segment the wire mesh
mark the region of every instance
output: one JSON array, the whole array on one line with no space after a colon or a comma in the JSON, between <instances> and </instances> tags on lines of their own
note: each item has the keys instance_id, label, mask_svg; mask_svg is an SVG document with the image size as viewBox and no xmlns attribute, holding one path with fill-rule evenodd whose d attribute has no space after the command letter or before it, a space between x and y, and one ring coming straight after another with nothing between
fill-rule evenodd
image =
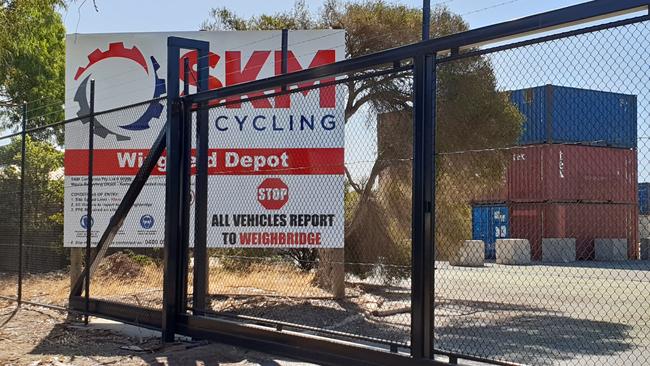
<instances>
[{"instance_id":1,"label":"wire mesh","mask_svg":"<svg viewBox=\"0 0 650 366\"><path fill-rule=\"evenodd\" d=\"M6 152L0 156L0 164L3 168L0 174L0 201L3 207L0 210L4 216L0 222L1 227L0 232L0 295L13 298L17 298L18 294L18 279L19 265L18 261L19 247L19 229L20 221L19 216L14 214L20 210L20 185L21 181L19 165L22 157L21 146L22 138L18 138L8 142L0 148Z\"/></svg>"},{"instance_id":2,"label":"wire mesh","mask_svg":"<svg viewBox=\"0 0 650 366\"><path fill-rule=\"evenodd\" d=\"M650 329L644 309L648 307L649 263L638 244L644 221L639 221L637 183L647 180L648 147L646 140L649 89L646 70L648 56L647 21L440 63L438 69L436 164L436 245L434 349L471 355L494 360L532 364L642 364L650 362Z\"/></svg>"},{"instance_id":3,"label":"wire mesh","mask_svg":"<svg viewBox=\"0 0 650 366\"><path fill-rule=\"evenodd\" d=\"M152 308L162 308L162 303L164 226L165 196L165 158L161 157L158 162L109 246L105 256L99 263L90 281L90 294L92 298L132 304ZM99 115L95 123L92 216L92 241L94 248L108 227L134 178L166 121L166 100L155 100L151 102L120 109ZM109 132L119 130L113 126L120 126L139 119L154 104L160 106L160 117L151 120L146 128L126 133L120 130L127 138ZM87 192L88 174L81 168L82 190L81 195ZM83 234L83 241L85 246L85 227L79 226L75 232ZM70 125L69 129L83 129L87 130L87 126ZM76 223L76 219L69 219L70 223ZM87 134L80 139L87 141ZM84 167L87 172L87 163Z\"/></svg>"},{"instance_id":4,"label":"wire mesh","mask_svg":"<svg viewBox=\"0 0 650 366\"><path fill-rule=\"evenodd\" d=\"M405 345L409 342L410 324L410 264L412 129L412 111L403 107L411 101L411 71L402 71L334 85L291 91L260 100L258 93L240 104L232 100L209 110L212 154L277 154L281 163L275 168L268 164L255 172L236 167L211 170L208 197L208 229L209 285L207 310L215 314L249 320L265 321L340 338L360 338L378 342ZM270 179L287 185L289 198L278 208L260 198L259 191ZM266 102L277 104L270 116L260 119ZM401 100L403 104L390 106L381 102L381 98ZM316 234L320 239L299 238L301 232ZM246 238L247 234L260 235L257 243ZM290 108L276 108L278 103L291 103ZM231 246L230 235L237 236L236 244ZM287 155L286 166L282 162L283 154ZM364 103L374 97L377 103ZM217 165L223 161L214 156Z\"/></svg>"},{"instance_id":5,"label":"wire mesh","mask_svg":"<svg viewBox=\"0 0 650 366\"><path fill-rule=\"evenodd\" d=\"M463 354L499 361L538 364L648 364L650 329L646 312L650 282L650 197L648 179L648 45L648 21L558 39L439 61L436 72L435 229L434 351ZM264 322L331 337L408 347L410 339L413 124L412 72L401 70L368 77L341 76L338 84L287 91L261 90L240 101L232 97L209 109L210 132L208 210L207 313L248 322ZM60 126L30 132L25 159L23 299L65 306L73 279L84 265L85 228L90 224L94 244L101 236L166 118L155 118L142 131L116 134L115 126L137 119L156 102L165 116L164 99L114 110L96 117L93 217L86 217L88 124L78 120L66 124L66 144L60 145ZM91 280L90 297L160 309L162 305L165 162L162 158ZM16 296L19 236L20 136L0 147L0 279L2 296ZM201 309L192 301L196 290L188 286L188 308ZM192 284L196 258L190 258L187 282ZM298 164L283 166L284 153L299 160ZM219 165L219 154L229 154L230 164ZM281 195L271 199L261 198L260 191Z\"/></svg>"},{"instance_id":6,"label":"wire mesh","mask_svg":"<svg viewBox=\"0 0 650 366\"><path fill-rule=\"evenodd\" d=\"M50 128L31 134L27 134L24 167L21 166L20 153L18 159L13 163L16 170L24 169L25 180L24 185L23 230L23 248L22 269L23 273L22 296L24 300L53 305L63 305L67 303L70 283L67 273L69 265L69 251L63 247L63 219L64 161L63 152L57 148L56 139L57 129ZM19 234L20 205L18 204L13 211L7 212L14 217L17 223L14 236ZM13 139L7 146L20 152L20 137ZM18 203L20 198L20 185L16 183L14 200ZM13 259L17 263L18 255Z\"/></svg>"}]
</instances>

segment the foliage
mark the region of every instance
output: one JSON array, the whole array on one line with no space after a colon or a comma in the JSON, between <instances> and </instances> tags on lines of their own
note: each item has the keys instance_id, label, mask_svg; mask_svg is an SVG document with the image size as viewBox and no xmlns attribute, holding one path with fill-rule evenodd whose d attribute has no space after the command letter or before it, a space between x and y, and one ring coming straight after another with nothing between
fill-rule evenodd
<instances>
[{"instance_id":1,"label":"foliage","mask_svg":"<svg viewBox=\"0 0 650 366\"><path fill-rule=\"evenodd\" d=\"M64 186L62 169L63 165L63 153L47 142L35 140L28 137L26 141L25 170L24 224L25 239L26 243L37 243L43 247L49 246L53 248L62 249L63 215L63 190ZM10 144L0 147L0 232L18 232L20 206L21 152L21 138L15 138Z\"/></svg>"},{"instance_id":2,"label":"foliage","mask_svg":"<svg viewBox=\"0 0 650 366\"><path fill-rule=\"evenodd\" d=\"M124 250L124 254L128 256L131 260L139 265L144 267L158 264L153 258L144 254L139 254L134 252L133 250L127 249L128 250Z\"/></svg>"},{"instance_id":3,"label":"foliage","mask_svg":"<svg viewBox=\"0 0 650 366\"><path fill-rule=\"evenodd\" d=\"M412 73L408 71L367 78L347 83L348 98L345 111L346 123L363 123L361 118L352 118L362 110L382 116L392 116L396 123L384 130L385 138L378 148L376 161L363 182L356 182L346 169L347 179L345 205L346 232L345 237L345 259L349 271L366 277L378 269L363 263L376 263L385 278L403 277L410 265L412 152L413 148L412 111ZM436 238L438 259L447 259L460 240L469 238L470 211L468 206L472 193L496 185L504 174L506 158L499 151L480 154L454 154L469 149L497 148L512 145L520 135L522 118L505 93L496 91L496 79L488 59L480 56L441 64L437 70L436 193L437 213ZM214 9L209 20L203 23L203 29L216 30L297 29L333 28L346 30L346 57L355 57L420 41L422 9L380 0L343 3L336 0L326 0L317 16L306 20L303 1L298 1L293 11L244 19L225 8ZM444 7L436 7L431 14L430 38L435 38L467 30L468 26L459 15L454 14Z\"/></svg>"},{"instance_id":4,"label":"foliage","mask_svg":"<svg viewBox=\"0 0 650 366\"><path fill-rule=\"evenodd\" d=\"M297 0L292 11L288 12L281 12L270 15L265 14L258 16L254 16L249 19L245 19L240 17L226 7L213 8L210 13L210 19L204 21L200 28L203 30L222 30L231 31L236 30L240 31L253 30L269 30L288 29L292 30L305 29L310 29L318 27L316 23L312 20L304 0Z\"/></svg>"},{"instance_id":5,"label":"foliage","mask_svg":"<svg viewBox=\"0 0 650 366\"><path fill-rule=\"evenodd\" d=\"M0 95L3 118L0 127L14 129L18 128L21 117L21 105L28 101L28 116L29 126L39 126L64 119L62 106L64 99L65 30L61 16L57 10L66 4L61 0L3 0L0 6ZM52 129L33 136L38 139L52 136ZM54 132L60 144L62 141L62 132L60 128Z\"/></svg>"}]
</instances>

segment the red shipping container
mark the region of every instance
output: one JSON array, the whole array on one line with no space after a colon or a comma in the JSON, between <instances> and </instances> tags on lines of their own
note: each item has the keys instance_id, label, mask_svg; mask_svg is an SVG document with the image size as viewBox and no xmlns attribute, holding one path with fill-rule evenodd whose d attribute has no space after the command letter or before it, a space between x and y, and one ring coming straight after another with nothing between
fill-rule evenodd
<instances>
[{"instance_id":1,"label":"red shipping container","mask_svg":"<svg viewBox=\"0 0 650 366\"><path fill-rule=\"evenodd\" d=\"M637 171L636 150L588 146L546 144L548 145L530 145L513 149L507 179L509 200L517 202L571 201L629 203L636 202Z\"/></svg>"},{"instance_id":2,"label":"red shipping container","mask_svg":"<svg viewBox=\"0 0 650 366\"><path fill-rule=\"evenodd\" d=\"M628 239L628 258L636 260L638 251L638 212L635 204L605 204L583 203L511 203L509 207L510 221L510 238L527 238L531 244L531 255L533 260L542 260L542 238L576 238L576 259L586 260L594 258L594 238Z\"/></svg>"}]
</instances>

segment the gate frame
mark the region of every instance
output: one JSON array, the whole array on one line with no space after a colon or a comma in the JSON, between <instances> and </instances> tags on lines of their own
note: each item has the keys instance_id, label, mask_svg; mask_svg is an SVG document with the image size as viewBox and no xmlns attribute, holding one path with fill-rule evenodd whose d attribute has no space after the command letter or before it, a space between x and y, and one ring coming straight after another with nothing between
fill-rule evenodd
<instances>
[{"instance_id":1,"label":"gate frame","mask_svg":"<svg viewBox=\"0 0 650 366\"><path fill-rule=\"evenodd\" d=\"M186 96L180 98L180 49L197 50L198 93L208 90L209 42L177 37L168 37L167 68L167 133L165 221L164 267L162 323L162 337L165 342L174 342L178 315L186 312L188 279L190 216L191 128L189 105L183 101ZM207 120L198 119L196 124L206 127L204 131L200 128L197 132L207 132ZM199 146L205 149L207 164L207 135L204 143ZM202 258L206 258L204 240ZM189 81L185 79L186 91Z\"/></svg>"},{"instance_id":2,"label":"gate frame","mask_svg":"<svg viewBox=\"0 0 650 366\"><path fill-rule=\"evenodd\" d=\"M449 363L459 359L484 361L500 364L510 364L433 350L433 311L434 307L433 280L434 266L435 171L433 164L435 136L435 72L437 64L464 57L479 55L637 22L650 20L648 12L650 0L597 0L555 10L379 52L323 66L213 90L199 91L195 94L178 97L179 49L204 47L198 41L175 38L178 43L170 42L168 80L168 118L167 131L168 161L166 215L165 274L162 311L96 299L90 299L89 312L93 315L163 330L163 340L172 342L175 334L211 339L221 342L330 364L387 365L422 365L445 364L432 358L434 354L449 356ZM399 353L397 348L389 350L289 331L270 326L248 324L187 313L184 302L187 284L187 241L183 242L189 227L183 219L187 201L183 193L190 186L179 177L186 169L182 164L187 155L187 139L183 139L183 122L187 121L187 109L195 104L204 105L210 101L338 75L384 64L405 65L404 60L413 60L414 84L413 228L412 247L411 341L410 355ZM145 162L104 234L106 250L115 232L135 199L131 191L137 196L150 172L165 145L161 140ZM460 51L486 44L504 41L645 10L642 16L480 50ZM84 299L72 289L70 304L73 309L83 309ZM164 128L160 136L165 137Z\"/></svg>"}]
</instances>

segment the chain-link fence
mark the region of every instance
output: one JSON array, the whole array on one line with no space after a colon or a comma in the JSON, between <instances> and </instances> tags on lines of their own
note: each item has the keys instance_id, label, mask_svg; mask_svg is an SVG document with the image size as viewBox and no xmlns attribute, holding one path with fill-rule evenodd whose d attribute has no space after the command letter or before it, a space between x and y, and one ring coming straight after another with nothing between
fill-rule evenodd
<instances>
[{"instance_id":1,"label":"chain-link fence","mask_svg":"<svg viewBox=\"0 0 650 366\"><path fill-rule=\"evenodd\" d=\"M646 314L650 268L643 238L643 221L639 215L637 183L647 181L648 80L647 76L648 22L644 22L553 39L450 60L438 65L437 137L436 152L436 247L434 348L496 360L533 364L644 364L650 361L650 336Z\"/></svg>"},{"instance_id":2,"label":"chain-link fence","mask_svg":"<svg viewBox=\"0 0 650 366\"><path fill-rule=\"evenodd\" d=\"M131 152L122 173L115 170L116 151L120 151L117 140L103 139L91 149L89 145L89 117L85 115L48 126L27 126L24 145L21 132L7 136L0 147L1 165L0 184L3 196L2 241L2 253L0 267L2 286L0 295L30 303L67 308L72 286L79 277L85 278L85 262L95 254L86 255L87 230L90 226L92 248L96 247L139 168L144 151ZM162 295L162 243L160 238L164 230L164 199L151 199L164 185L164 176L159 173L149 178L146 188L137 199L124 223L124 228L114 237L105 257L92 272L90 293L93 298L160 308ZM106 137L109 127L135 120L154 103L164 108L165 100L154 100L95 114L95 140ZM164 124L164 119L151 128L153 139ZM148 215L159 218L156 222L141 224L141 218ZM91 178L93 183L93 200L88 200L88 184ZM88 164L91 150L93 154L93 175L89 173ZM90 205L94 214L87 216ZM65 133L69 135L64 144Z\"/></svg>"},{"instance_id":3,"label":"chain-link fence","mask_svg":"<svg viewBox=\"0 0 650 366\"><path fill-rule=\"evenodd\" d=\"M208 197L208 283L205 307L189 306L207 314L245 321L255 321L337 338L367 341L398 347L408 347L410 333L411 213L412 111L406 106L412 99L412 73L409 69L392 71L390 67L375 76L357 76L325 86L295 88L265 99L247 97L242 102L226 101L209 109L209 123L217 128L211 137L209 157L227 156L210 169ZM267 183L270 188L283 187L288 188L288 200L279 207L256 197ZM267 160L247 170L237 167L234 159L246 159L246 154L264 154ZM291 108L277 109L267 118L258 117L263 103L291 103ZM354 94L369 95L366 89L371 89L378 100L376 105L357 106ZM245 129L257 130L259 135L273 136L272 142L252 133L242 134ZM391 99L396 103L382 105L378 98ZM222 161L231 167L218 167Z\"/></svg>"},{"instance_id":4,"label":"chain-link fence","mask_svg":"<svg viewBox=\"0 0 650 366\"><path fill-rule=\"evenodd\" d=\"M89 298L162 311L167 276L181 272L184 299L177 313L357 342L396 353L413 347L414 319L423 296L433 295L433 308L419 309L431 315L433 327L431 347L436 355L473 357L486 362L541 364L644 364L650 360L650 328L645 310L649 302L650 205L647 136L648 98L648 19L480 50L472 48L438 53L431 84L435 91L435 151L418 137L417 67L411 56L348 73L333 73L325 80L307 79L207 101L174 106L190 114L192 153L186 157L193 176L189 194L190 230L183 243L189 252L187 262L164 272L166 152L155 162L142 191L129 194L150 151L131 147L110 128L135 120L152 108L160 112L143 135L151 147L167 124L165 100L158 99L64 122L0 138L0 248L1 296L34 303L67 307L70 295L78 296L91 260ZM435 213L429 248L435 248L435 260L421 272L434 273L432 293L416 295L415 230L422 236L415 193L419 186L416 145L433 154L435 187L429 212ZM210 134L206 156L207 196L197 192L198 123L208 123ZM205 205L205 228L196 223L197 205ZM124 210L121 206L128 195L135 199ZM94 195L88 200L89 181Z\"/></svg>"}]
</instances>

